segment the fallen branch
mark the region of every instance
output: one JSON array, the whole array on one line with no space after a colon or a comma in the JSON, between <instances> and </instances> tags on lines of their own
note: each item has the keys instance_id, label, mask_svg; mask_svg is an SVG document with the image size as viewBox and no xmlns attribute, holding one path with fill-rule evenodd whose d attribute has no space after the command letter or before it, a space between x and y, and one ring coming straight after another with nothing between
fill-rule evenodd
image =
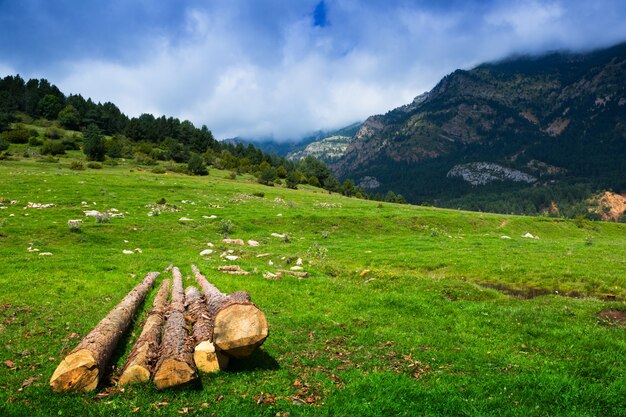
<instances>
[{"instance_id":1,"label":"fallen branch","mask_svg":"<svg viewBox=\"0 0 626 417\"><path fill-rule=\"evenodd\" d=\"M152 272L147 274L141 282L123 298L121 302L103 319L59 365L51 377L50 384L53 391L82 390L87 391L94 390L105 371L108 362L119 340L128 328L132 318L144 299L159 273Z\"/></svg>"}]
</instances>

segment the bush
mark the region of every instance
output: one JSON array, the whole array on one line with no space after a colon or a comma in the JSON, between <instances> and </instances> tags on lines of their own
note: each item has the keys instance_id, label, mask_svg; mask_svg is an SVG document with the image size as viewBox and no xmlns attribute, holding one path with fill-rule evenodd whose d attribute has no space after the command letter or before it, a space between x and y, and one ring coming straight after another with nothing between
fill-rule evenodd
<instances>
[{"instance_id":1,"label":"bush","mask_svg":"<svg viewBox=\"0 0 626 417\"><path fill-rule=\"evenodd\" d=\"M37 136L31 136L28 141L28 144L31 146L42 146L44 142L43 141L42 139Z\"/></svg>"},{"instance_id":2,"label":"bush","mask_svg":"<svg viewBox=\"0 0 626 417\"><path fill-rule=\"evenodd\" d=\"M164 174L166 173L166 169L164 167L160 166L155 166L151 171L152 173L157 174Z\"/></svg>"},{"instance_id":3,"label":"bush","mask_svg":"<svg viewBox=\"0 0 626 417\"><path fill-rule=\"evenodd\" d=\"M228 237L234 230L234 225L232 221L228 220L222 220L218 225L218 232L224 236L224 237Z\"/></svg>"},{"instance_id":4,"label":"bush","mask_svg":"<svg viewBox=\"0 0 626 417\"><path fill-rule=\"evenodd\" d=\"M40 152L44 155L60 155L65 154L65 147L61 141L45 140Z\"/></svg>"},{"instance_id":5,"label":"bush","mask_svg":"<svg viewBox=\"0 0 626 417\"><path fill-rule=\"evenodd\" d=\"M6 131L1 133L0 138L4 139L5 141L17 144L26 144L31 136L29 130L28 130L21 126L18 127L12 130Z\"/></svg>"},{"instance_id":6,"label":"bush","mask_svg":"<svg viewBox=\"0 0 626 417\"><path fill-rule=\"evenodd\" d=\"M197 175L201 176L208 175L207 169L203 159L200 155L194 153L191 156L187 165L188 171L193 175Z\"/></svg>"},{"instance_id":7,"label":"bush","mask_svg":"<svg viewBox=\"0 0 626 417\"><path fill-rule=\"evenodd\" d=\"M101 164L97 162L88 162L87 165L88 168L93 169L102 169L102 164Z\"/></svg>"},{"instance_id":8,"label":"bush","mask_svg":"<svg viewBox=\"0 0 626 417\"><path fill-rule=\"evenodd\" d=\"M85 169L83 163L80 161L75 161L77 160L70 162L69 169L72 170L77 170L77 171Z\"/></svg>"},{"instance_id":9,"label":"bush","mask_svg":"<svg viewBox=\"0 0 626 417\"><path fill-rule=\"evenodd\" d=\"M256 197L263 198L265 197L265 193L263 192L253 192L252 195Z\"/></svg>"},{"instance_id":10,"label":"bush","mask_svg":"<svg viewBox=\"0 0 626 417\"><path fill-rule=\"evenodd\" d=\"M1 137L0 138L0 151L3 151L8 149L10 144Z\"/></svg>"},{"instance_id":11,"label":"bush","mask_svg":"<svg viewBox=\"0 0 626 417\"><path fill-rule=\"evenodd\" d=\"M45 137L46 137L50 139L59 139L63 138L64 135L62 131L58 129L53 127L50 127L46 129L45 133Z\"/></svg>"}]
</instances>

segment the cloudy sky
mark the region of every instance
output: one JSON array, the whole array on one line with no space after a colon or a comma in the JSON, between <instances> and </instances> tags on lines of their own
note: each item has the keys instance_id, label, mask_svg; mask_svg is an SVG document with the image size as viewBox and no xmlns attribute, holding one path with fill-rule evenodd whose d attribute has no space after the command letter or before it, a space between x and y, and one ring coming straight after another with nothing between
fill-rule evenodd
<instances>
[{"instance_id":1,"label":"cloudy sky","mask_svg":"<svg viewBox=\"0 0 626 417\"><path fill-rule=\"evenodd\" d=\"M0 0L0 76L19 73L25 78L46 78L67 94L76 92L100 102L111 101L130 117L146 113L189 119L197 125L206 124L218 138L241 136L252 138L271 137L282 139L293 138L318 129L340 127L409 102L415 96L432 88L440 78L458 68L468 69L477 64L519 53L536 53L558 49L586 50L626 40L626 0L613 0L291 0Z\"/></svg>"}]
</instances>

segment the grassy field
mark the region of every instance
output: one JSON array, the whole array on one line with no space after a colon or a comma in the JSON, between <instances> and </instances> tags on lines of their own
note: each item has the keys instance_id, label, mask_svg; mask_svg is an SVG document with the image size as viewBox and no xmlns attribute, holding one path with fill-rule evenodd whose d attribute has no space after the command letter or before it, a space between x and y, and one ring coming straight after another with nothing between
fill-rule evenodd
<instances>
[{"instance_id":1,"label":"grassy field","mask_svg":"<svg viewBox=\"0 0 626 417\"><path fill-rule=\"evenodd\" d=\"M229 179L228 171L211 171L207 178L172 174L158 175L124 164L99 170L68 170L69 158L58 163L0 161L0 196L5 200L0 217L0 416L97 415L257 415L278 416L319 415L413 415L626 416L626 326L598 315L604 310L626 310L626 225L450 211L349 199L304 185L297 191L255 184L252 178ZM51 393L47 383L59 362L148 271L162 271L172 262L187 276L194 262L221 291L246 290L268 317L271 336L252 357L232 363L230 371L204 376L197 386L159 392L151 386L133 386L121 391L106 385L94 393ZM132 329L116 351L115 365L120 368L138 333L157 288L150 294ZM230 248L241 258L235 263L254 274L247 276L224 275L216 269L226 262L219 255ZM265 279L262 274L292 267L300 257L310 278ZM100 225L82 210L114 210L125 215ZM230 237L258 240L261 246L229 246L220 242L228 228ZM169 204L158 215L148 216L160 198ZM68 229L67 220L83 218L79 232ZM30 202L55 205L49 208L23 208ZM199 253L213 243L214 254L202 258ZM271 233L288 233L288 239L272 238ZM139 247L142 253L122 254ZM523 238L527 232L539 239Z\"/></svg>"}]
</instances>

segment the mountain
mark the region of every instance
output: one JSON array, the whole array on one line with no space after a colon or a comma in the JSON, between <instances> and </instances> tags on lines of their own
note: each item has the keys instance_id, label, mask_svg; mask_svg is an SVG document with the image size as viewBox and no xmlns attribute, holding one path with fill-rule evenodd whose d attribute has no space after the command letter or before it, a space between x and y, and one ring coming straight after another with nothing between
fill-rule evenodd
<instances>
[{"instance_id":1,"label":"mountain","mask_svg":"<svg viewBox=\"0 0 626 417\"><path fill-rule=\"evenodd\" d=\"M626 159L626 42L610 48L586 53L552 53L541 56L519 56L499 62L484 64L470 70L458 70L443 78L431 91L418 96L413 102L384 114L369 117L355 134L342 157L331 164L332 171L343 179L348 178L376 193L384 193L389 190L402 194L411 202L482 210L530 213L539 212L555 204L574 206L603 188L626 193L625 163Z\"/></svg>"},{"instance_id":2,"label":"mountain","mask_svg":"<svg viewBox=\"0 0 626 417\"><path fill-rule=\"evenodd\" d=\"M279 142L273 139L257 140L251 140L237 137L235 138L224 139L223 142L235 145L240 144L246 145L251 144L269 154L286 157L291 160L296 161L303 159L307 156L311 155L327 163L335 160L342 156L348 145L362 124L361 122L357 122L345 127L334 130L320 130L296 140L290 140ZM307 149L310 144L312 148Z\"/></svg>"},{"instance_id":3,"label":"mountain","mask_svg":"<svg viewBox=\"0 0 626 417\"><path fill-rule=\"evenodd\" d=\"M296 161L311 156L326 163L332 163L343 157L348 147L352 142L355 135L361 127L363 123L359 122L337 130L328 132L322 132L313 141L305 140L301 143L299 149L295 149L287 154L287 159Z\"/></svg>"}]
</instances>

